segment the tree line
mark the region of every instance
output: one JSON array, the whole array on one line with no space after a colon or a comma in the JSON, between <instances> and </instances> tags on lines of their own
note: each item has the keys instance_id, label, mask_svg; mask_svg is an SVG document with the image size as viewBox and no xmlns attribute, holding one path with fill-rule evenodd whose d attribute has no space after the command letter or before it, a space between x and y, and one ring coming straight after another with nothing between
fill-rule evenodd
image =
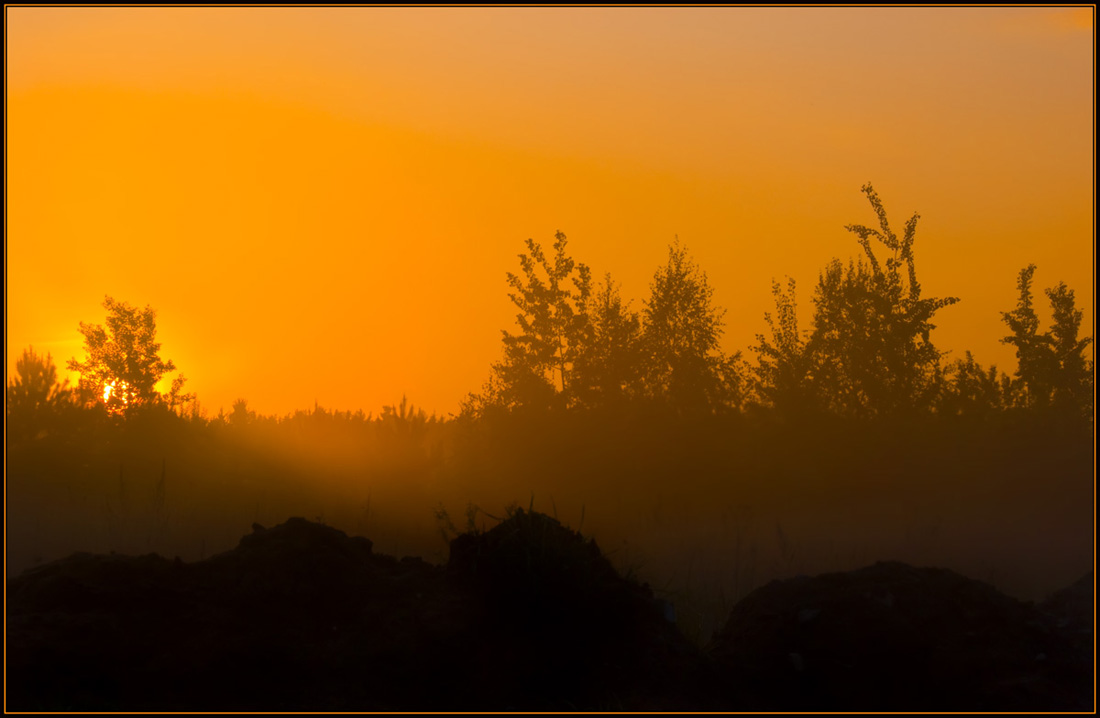
<instances>
[{"instance_id":1,"label":"tree line","mask_svg":"<svg viewBox=\"0 0 1100 718\"><path fill-rule=\"evenodd\" d=\"M653 273L649 296L637 311L624 299L610 273L594 284L591 268L570 256L566 235L559 231L549 252L531 238L519 258L519 273L507 273L509 297L517 309L517 328L503 331L503 357L492 365L487 383L463 401L459 418L473 420L516 413L617 409L647 405L672 415L697 417L733 413L769 414L790 422L812 417L874 418L928 414L975 417L1011 410L1050 412L1080 420L1092 420L1094 362L1085 355L1093 337L1080 337L1082 312L1075 307L1074 291L1061 282L1045 291L1053 313L1053 325L1041 332L1032 287L1036 265L1024 267L1018 277L1018 306L1001 314L1009 332L1002 342L1016 347L1017 367L1012 376L976 362L970 352L950 363L930 339L936 313L960 300L956 297L923 297L913 253L919 214L909 217L900 236L891 229L884 206L870 183L863 187L878 226L848 225L863 253L846 264L835 258L821 271L812 296L813 312L809 329L799 327L795 281L773 282L774 312L765 313L766 330L750 348L755 360L721 351L725 310L715 305L709 278L678 239L669 248L667 262ZM84 409L119 418L159 410L200 418L196 396L184 392L182 373L163 394L155 386L177 367L161 357L153 308L139 309L106 297L107 326L79 323L87 355L66 365L81 376L76 387L58 381L52 357L25 350L6 386L6 411L9 427L30 426L61 411ZM401 407L386 407L380 420L413 425L429 420L423 413L409 412L403 399ZM241 424L256 419L241 399L220 421Z\"/></svg>"},{"instance_id":2,"label":"tree line","mask_svg":"<svg viewBox=\"0 0 1100 718\"><path fill-rule=\"evenodd\" d=\"M516 305L518 332L503 331L503 358L493 365L488 383L463 403L463 415L476 417L503 411L606 407L646 401L679 414L699 415L745 411L770 412L787 419L826 414L865 418L928 413L971 416L1010 409L1053 410L1079 418L1092 417L1093 362L1084 355L1092 337L1079 338L1082 312L1075 308L1074 293L1063 282L1045 291L1053 310L1053 326L1040 333L1031 288L1035 265L1020 271L1018 307L1001 315L1010 332L1002 341L1015 347L1019 366L1012 377L975 361L971 353L948 363L930 338L937 312L958 302L958 297L923 297L914 254L918 213L908 219L900 237L892 230L884 206L871 184L862 187L878 220L877 228L854 224L845 228L855 235L864 255L845 264L836 258L821 272L814 291L811 328L799 329L795 280L772 284L776 311L764 314L769 333L756 335L752 364L738 352L728 355L720 351L724 310L716 306L708 279L678 240L670 246L667 263L656 271L640 312L624 302L610 274L594 289L590 269L568 256L566 235L557 232L550 257L535 240L527 240L527 253L519 255L521 275L508 273L511 300Z\"/></svg>"}]
</instances>

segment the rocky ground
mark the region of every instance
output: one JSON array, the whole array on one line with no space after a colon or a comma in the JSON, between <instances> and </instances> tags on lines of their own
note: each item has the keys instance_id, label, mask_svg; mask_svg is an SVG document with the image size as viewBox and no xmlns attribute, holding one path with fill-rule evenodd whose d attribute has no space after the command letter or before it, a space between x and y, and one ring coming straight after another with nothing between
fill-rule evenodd
<instances>
[{"instance_id":1,"label":"rocky ground","mask_svg":"<svg viewBox=\"0 0 1100 718\"><path fill-rule=\"evenodd\" d=\"M1038 605L1023 603L950 571L883 562L857 571L773 582L741 600L709 646L701 650L682 637L650 590L618 576L597 545L542 514L518 510L490 531L457 537L446 566L374 554L371 542L298 517L271 529L258 526L233 550L193 564L158 557L76 555L25 572L7 583L7 710L14 711L408 711L658 710L1093 711L1093 574Z\"/></svg>"}]
</instances>

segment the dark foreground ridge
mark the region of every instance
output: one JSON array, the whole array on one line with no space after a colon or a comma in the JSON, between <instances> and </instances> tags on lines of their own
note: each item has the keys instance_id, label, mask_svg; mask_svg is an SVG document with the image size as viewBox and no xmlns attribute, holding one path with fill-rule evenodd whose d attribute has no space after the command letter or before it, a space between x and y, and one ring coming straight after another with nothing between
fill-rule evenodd
<instances>
[{"instance_id":1,"label":"dark foreground ridge","mask_svg":"<svg viewBox=\"0 0 1100 718\"><path fill-rule=\"evenodd\" d=\"M697 649L678 632L648 588L619 577L596 545L543 514L518 510L490 531L456 537L446 567L374 554L369 540L296 517L269 530L258 526L231 551L191 564L150 555L139 557L72 555L7 581L7 711L76 711L727 710L1093 710L1093 581L1092 574L1038 606L1017 601L984 584L947 571L886 562L852 572L774 582L745 597L707 650Z\"/></svg>"}]
</instances>

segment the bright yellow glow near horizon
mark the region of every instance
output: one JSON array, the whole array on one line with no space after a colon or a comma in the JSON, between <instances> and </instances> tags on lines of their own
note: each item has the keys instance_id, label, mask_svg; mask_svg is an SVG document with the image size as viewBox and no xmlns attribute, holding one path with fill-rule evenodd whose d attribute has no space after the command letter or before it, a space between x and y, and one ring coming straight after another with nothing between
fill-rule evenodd
<instances>
[{"instance_id":1,"label":"bright yellow glow near horizon","mask_svg":"<svg viewBox=\"0 0 1100 718\"><path fill-rule=\"evenodd\" d=\"M121 397L120 399L124 405L129 403L126 393L129 388L128 384L124 381L119 381L115 380L105 384L102 397L105 403L109 401L111 396L114 392L116 385L120 385Z\"/></svg>"},{"instance_id":2,"label":"bright yellow glow near horizon","mask_svg":"<svg viewBox=\"0 0 1100 718\"><path fill-rule=\"evenodd\" d=\"M515 320L504 277L529 236L549 246L558 228L568 234L573 255L600 277L609 270L638 311L671 240L678 235L707 274L726 316L725 350L747 356L771 303L771 279L796 278L802 326L808 326L813 286L825 263L860 251L844 225L874 222L860 186L872 181L897 228L918 210L917 263L925 295L962 298L937 315L936 345L1012 372L1015 364L999 314L1015 306L1017 272L1034 262L1040 312L1046 308L1042 290L1063 280L1075 291L1087 335L1093 334L1093 8L7 8L7 373L27 345L52 354L62 376L67 359L83 355L78 322L104 323L103 295L156 309L163 358L173 359L204 406L214 411L243 396L256 411L281 414L314 405L375 412L404 395L427 411L455 412L465 393L479 389Z\"/></svg>"}]
</instances>

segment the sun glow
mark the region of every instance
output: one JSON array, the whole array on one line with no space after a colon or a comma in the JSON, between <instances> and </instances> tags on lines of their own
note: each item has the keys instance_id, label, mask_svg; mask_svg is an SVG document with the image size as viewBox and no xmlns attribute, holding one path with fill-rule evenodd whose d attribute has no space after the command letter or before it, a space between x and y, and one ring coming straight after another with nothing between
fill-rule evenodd
<instances>
[{"instance_id":1,"label":"sun glow","mask_svg":"<svg viewBox=\"0 0 1100 718\"><path fill-rule=\"evenodd\" d=\"M108 382L104 387L103 398L104 403L110 405L110 400L113 393L116 397L116 400L121 403L123 407L129 404L127 393L128 385L126 382L119 380ZM118 391L115 390L118 384Z\"/></svg>"}]
</instances>

